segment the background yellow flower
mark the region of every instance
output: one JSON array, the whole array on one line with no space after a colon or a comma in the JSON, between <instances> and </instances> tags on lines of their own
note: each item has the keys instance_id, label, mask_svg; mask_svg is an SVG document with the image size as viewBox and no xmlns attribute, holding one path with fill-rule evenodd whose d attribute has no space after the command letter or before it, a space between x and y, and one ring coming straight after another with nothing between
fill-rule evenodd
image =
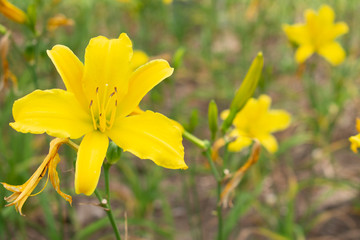
<instances>
[{"instance_id":1,"label":"background yellow flower","mask_svg":"<svg viewBox=\"0 0 360 240\"><path fill-rule=\"evenodd\" d=\"M348 27L346 23L342 22L334 23L335 14L332 8L327 5L322 5L318 13L311 9L307 9L304 14L304 17L306 21L305 24L283 25L283 28L289 40L299 45L299 46L295 54L295 58L298 63L302 63L308 59L315 52L322 56L333 65L337 65L343 62L345 58L345 52L339 43L335 41L336 38L348 32Z\"/></svg>"},{"instance_id":2,"label":"background yellow flower","mask_svg":"<svg viewBox=\"0 0 360 240\"><path fill-rule=\"evenodd\" d=\"M231 142L228 147L230 151L240 151L245 147L251 145L253 139L257 139L270 153L276 152L278 148L278 144L275 137L270 133L286 129L289 125L291 120L290 114L283 110L270 110L271 98L266 95L261 95L258 99L250 98L244 108L237 114L233 122L235 128L230 132L229 136L235 138L235 141ZM228 111L224 111L221 115L224 120L227 117Z\"/></svg>"}]
</instances>

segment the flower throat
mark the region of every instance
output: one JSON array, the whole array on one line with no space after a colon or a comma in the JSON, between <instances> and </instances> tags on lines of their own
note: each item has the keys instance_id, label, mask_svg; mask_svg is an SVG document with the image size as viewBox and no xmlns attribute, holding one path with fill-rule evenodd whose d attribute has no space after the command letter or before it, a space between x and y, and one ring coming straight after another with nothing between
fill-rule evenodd
<instances>
[{"instance_id":1,"label":"flower throat","mask_svg":"<svg viewBox=\"0 0 360 240\"><path fill-rule=\"evenodd\" d=\"M105 84L105 87L102 99L101 100L101 95L99 92L99 87L96 88L96 93L94 99L91 99L89 107L91 114L94 127L95 130L99 130L104 133L106 130L111 128L114 122L116 114L117 102L117 89L118 88L114 87L113 91L109 93L108 84Z\"/></svg>"}]
</instances>

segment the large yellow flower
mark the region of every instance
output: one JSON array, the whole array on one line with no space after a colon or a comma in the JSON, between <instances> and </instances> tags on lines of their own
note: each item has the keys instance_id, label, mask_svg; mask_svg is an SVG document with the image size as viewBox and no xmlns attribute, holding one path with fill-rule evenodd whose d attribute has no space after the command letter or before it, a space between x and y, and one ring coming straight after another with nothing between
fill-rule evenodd
<instances>
[{"instance_id":1,"label":"large yellow flower","mask_svg":"<svg viewBox=\"0 0 360 240\"><path fill-rule=\"evenodd\" d=\"M270 110L271 98L266 95L261 95L258 100L253 98L249 99L244 108L238 113L234 119L233 124L236 127L230 132L229 137L236 139L228 145L229 151L239 151L252 144L253 139L257 139L270 153L275 153L279 147L275 138L271 133L277 131L284 130L289 126L291 118L289 113L283 110ZM224 120L229 113L229 111L225 111L220 115Z\"/></svg>"},{"instance_id":2,"label":"large yellow flower","mask_svg":"<svg viewBox=\"0 0 360 240\"><path fill-rule=\"evenodd\" d=\"M283 28L289 40L299 45L295 55L295 58L298 63L302 63L311 56L315 52L322 56L333 65L337 65L343 62L345 58L345 52L339 43L335 41L336 38L348 32L348 25L344 22L334 23L335 15L333 9L327 5L322 5L318 13L311 9L307 9L304 14L306 21L304 24L284 25Z\"/></svg>"},{"instance_id":3,"label":"large yellow flower","mask_svg":"<svg viewBox=\"0 0 360 240\"><path fill-rule=\"evenodd\" d=\"M44 132L55 137L76 139L83 136L78 152L75 175L75 189L76 193L92 194L97 185L102 165L109 143L109 138L125 151L130 152L142 159L150 159L160 166L172 169L186 169L187 166L184 161L184 149L182 143L182 134L178 127L172 121L161 114L148 111L134 115L129 115L138 105L141 100L153 87L172 74L173 70L165 60L154 60L149 62L133 71L131 62L133 52L131 40L123 32L118 39L108 39L102 36L91 39L86 49L85 56L85 64L83 65L70 49L61 45L56 45L48 54L62 78L67 90L54 89L48 90L37 90L16 101L13 107L13 115L15 122L10 124L14 129L21 132L39 134Z\"/></svg>"}]
</instances>

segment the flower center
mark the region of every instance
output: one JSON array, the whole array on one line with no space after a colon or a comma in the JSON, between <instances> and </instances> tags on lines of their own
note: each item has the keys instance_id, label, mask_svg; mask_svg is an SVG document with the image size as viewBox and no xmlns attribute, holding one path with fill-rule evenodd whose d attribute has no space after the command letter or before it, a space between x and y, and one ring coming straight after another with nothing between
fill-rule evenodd
<instances>
[{"instance_id":1,"label":"flower center","mask_svg":"<svg viewBox=\"0 0 360 240\"><path fill-rule=\"evenodd\" d=\"M93 122L94 128L95 130L99 129L101 132L105 132L106 130L111 128L114 122L116 114L117 102L117 89L118 88L114 87L113 91L109 91L108 84L105 84L105 88L103 94L99 93L99 87L96 88L96 93L94 99L91 100L89 106ZM101 95L103 96L101 100Z\"/></svg>"}]
</instances>

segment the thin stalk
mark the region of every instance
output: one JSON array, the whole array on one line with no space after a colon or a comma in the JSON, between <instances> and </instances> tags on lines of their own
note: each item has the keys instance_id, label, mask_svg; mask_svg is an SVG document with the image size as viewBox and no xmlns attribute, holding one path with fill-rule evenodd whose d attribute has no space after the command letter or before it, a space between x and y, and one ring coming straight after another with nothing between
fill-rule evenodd
<instances>
[{"instance_id":1,"label":"thin stalk","mask_svg":"<svg viewBox=\"0 0 360 240\"><path fill-rule=\"evenodd\" d=\"M207 142L198 138L185 130L184 129L183 135L185 138L203 150L206 150L208 148L207 143Z\"/></svg>"},{"instance_id":2,"label":"thin stalk","mask_svg":"<svg viewBox=\"0 0 360 240\"><path fill-rule=\"evenodd\" d=\"M184 129L183 136L190 141L203 150L206 157L211 168L212 173L217 183L217 206L218 228L218 233L217 240L222 240L223 238L223 225L222 212L222 208L220 202L221 198L221 194L222 188L221 189L222 178L217 168L216 167L211 155L211 146L209 142L207 141L202 140L193 135L185 130Z\"/></svg>"},{"instance_id":3,"label":"thin stalk","mask_svg":"<svg viewBox=\"0 0 360 240\"><path fill-rule=\"evenodd\" d=\"M217 208L218 228L218 234L217 238L218 240L222 240L223 238L223 225L222 212L222 208L220 203L221 197L222 188L221 187L221 178L219 173L212 159L211 154L211 150L209 147L205 152L205 154L210 165L212 170L212 172L217 182Z\"/></svg>"},{"instance_id":4,"label":"thin stalk","mask_svg":"<svg viewBox=\"0 0 360 240\"><path fill-rule=\"evenodd\" d=\"M109 181L109 170L111 166L112 165L106 162L105 161L104 166L105 186L106 198L103 198L100 193L96 190L95 189L95 194L97 197L102 207L104 208L112 227L117 240L121 240L121 238L120 233L115 220L111 207L110 200ZM107 201L102 201L105 199Z\"/></svg>"}]
</instances>

